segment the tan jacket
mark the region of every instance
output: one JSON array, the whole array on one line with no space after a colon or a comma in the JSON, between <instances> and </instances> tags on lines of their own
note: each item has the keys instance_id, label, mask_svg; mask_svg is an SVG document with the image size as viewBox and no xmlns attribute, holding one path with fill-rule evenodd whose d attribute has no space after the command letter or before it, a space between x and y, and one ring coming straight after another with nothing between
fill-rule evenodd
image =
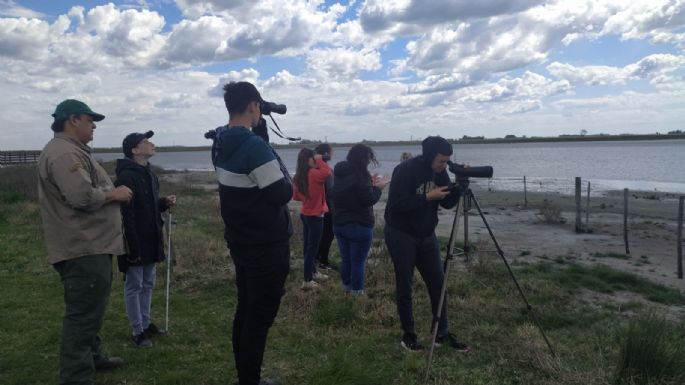
<instances>
[{"instance_id":1,"label":"tan jacket","mask_svg":"<svg viewBox=\"0 0 685 385\"><path fill-rule=\"evenodd\" d=\"M102 254L122 255L124 251L120 206L118 202L105 203L105 193L115 188L106 172L91 155L91 148L63 133L56 133L54 138L45 146L40 156L38 164L39 181L38 186L39 202L49 260L51 264L87 255Z\"/></svg>"}]
</instances>

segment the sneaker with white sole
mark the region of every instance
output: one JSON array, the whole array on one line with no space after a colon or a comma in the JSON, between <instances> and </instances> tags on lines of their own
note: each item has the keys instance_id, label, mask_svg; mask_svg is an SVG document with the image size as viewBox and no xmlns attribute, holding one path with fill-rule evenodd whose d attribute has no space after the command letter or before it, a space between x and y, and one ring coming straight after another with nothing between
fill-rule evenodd
<instances>
[{"instance_id":1,"label":"sneaker with white sole","mask_svg":"<svg viewBox=\"0 0 685 385\"><path fill-rule=\"evenodd\" d=\"M466 344L458 340L456 336L452 333L448 333L444 335L437 335L434 345L436 347L440 347L445 343L454 349L459 352L467 352L471 349Z\"/></svg>"},{"instance_id":2,"label":"sneaker with white sole","mask_svg":"<svg viewBox=\"0 0 685 385\"><path fill-rule=\"evenodd\" d=\"M329 277L328 275L321 273L317 271L313 275L313 279L316 281L323 281L328 279Z\"/></svg>"},{"instance_id":3,"label":"sneaker with white sole","mask_svg":"<svg viewBox=\"0 0 685 385\"><path fill-rule=\"evenodd\" d=\"M316 290L319 288L319 284L313 280L310 281L302 283L301 289L307 291L312 290Z\"/></svg>"},{"instance_id":4,"label":"sneaker with white sole","mask_svg":"<svg viewBox=\"0 0 685 385\"><path fill-rule=\"evenodd\" d=\"M424 350L424 346L419 343L415 334L409 333L405 333L401 341L401 346L405 349L411 352L420 352Z\"/></svg>"}]
</instances>

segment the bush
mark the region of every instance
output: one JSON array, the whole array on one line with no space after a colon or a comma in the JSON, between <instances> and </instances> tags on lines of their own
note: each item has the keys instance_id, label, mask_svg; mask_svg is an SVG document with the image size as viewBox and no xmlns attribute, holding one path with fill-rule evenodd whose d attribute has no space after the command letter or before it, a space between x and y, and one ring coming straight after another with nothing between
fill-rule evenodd
<instances>
[{"instance_id":1,"label":"bush","mask_svg":"<svg viewBox=\"0 0 685 385\"><path fill-rule=\"evenodd\" d=\"M15 203L26 200L37 202L38 196L38 180L37 165L22 165L0 168L0 202L7 203Z\"/></svg>"},{"instance_id":2,"label":"bush","mask_svg":"<svg viewBox=\"0 0 685 385\"><path fill-rule=\"evenodd\" d=\"M679 333L676 328L653 314L647 314L631 322L624 333L614 383L618 385L657 384L685 384L685 336L681 329Z\"/></svg>"},{"instance_id":3,"label":"bush","mask_svg":"<svg viewBox=\"0 0 685 385\"><path fill-rule=\"evenodd\" d=\"M556 224L560 223L562 224L567 221L562 217L560 207L553 202L545 199L542 204L539 211L536 215L539 219L545 223L552 223Z\"/></svg>"}]
</instances>

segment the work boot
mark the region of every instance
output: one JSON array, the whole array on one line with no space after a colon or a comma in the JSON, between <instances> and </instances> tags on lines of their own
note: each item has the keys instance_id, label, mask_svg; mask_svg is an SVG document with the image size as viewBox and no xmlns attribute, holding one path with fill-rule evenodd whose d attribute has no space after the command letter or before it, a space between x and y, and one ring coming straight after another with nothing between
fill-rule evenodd
<instances>
[{"instance_id":1,"label":"work boot","mask_svg":"<svg viewBox=\"0 0 685 385\"><path fill-rule=\"evenodd\" d=\"M101 371L114 369L122 367L124 363L123 359L119 357L108 357L101 355L94 355L93 357L94 367L96 371Z\"/></svg>"}]
</instances>

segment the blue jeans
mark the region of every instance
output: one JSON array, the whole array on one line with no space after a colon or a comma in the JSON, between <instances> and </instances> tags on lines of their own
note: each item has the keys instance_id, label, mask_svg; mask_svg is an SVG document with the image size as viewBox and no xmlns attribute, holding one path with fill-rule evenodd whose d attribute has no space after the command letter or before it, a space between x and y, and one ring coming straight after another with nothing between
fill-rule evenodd
<instances>
[{"instance_id":1,"label":"blue jeans","mask_svg":"<svg viewBox=\"0 0 685 385\"><path fill-rule=\"evenodd\" d=\"M366 259L371 246L373 234L373 228L354 223L340 225L333 225L333 230L339 247L341 259L340 268L341 279L346 291L350 291L361 292L364 288L365 264Z\"/></svg>"},{"instance_id":2,"label":"blue jeans","mask_svg":"<svg viewBox=\"0 0 685 385\"><path fill-rule=\"evenodd\" d=\"M139 266L129 266L126 273L124 289L124 297L127 315L134 335L142 333L144 329L148 327L150 323L150 315L152 291L155 284L156 272L155 263Z\"/></svg>"},{"instance_id":3,"label":"blue jeans","mask_svg":"<svg viewBox=\"0 0 685 385\"><path fill-rule=\"evenodd\" d=\"M303 242L304 264L304 281L308 282L313 279L313 275L316 271L315 264L315 260L318 253L320 243L323 230L323 217L315 216L306 216L301 214L300 217L303 224Z\"/></svg>"}]
</instances>

